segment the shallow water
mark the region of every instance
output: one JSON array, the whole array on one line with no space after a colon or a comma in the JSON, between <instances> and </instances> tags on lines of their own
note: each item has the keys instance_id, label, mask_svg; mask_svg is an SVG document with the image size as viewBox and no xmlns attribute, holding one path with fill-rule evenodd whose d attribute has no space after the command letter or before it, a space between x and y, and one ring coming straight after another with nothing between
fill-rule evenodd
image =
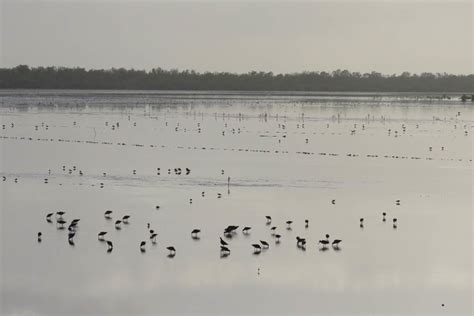
<instances>
[{"instance_id":1,"label":"shallow water","mask_svg":"<svg viewBox=\"0 0 474 316\"><path fill-rule=\"evenodd\" d=\"M211 93L170 92L4 91L0 93L0 135L0 174L1 220L1 312L6 315L154 315L158 314L319 315L472 315L472 149L473 115L472 104L452 100L435 100L420 94L391 95ZM46 221L46 213L66 210L65 220L80 219L73 246L67 243L67 232ZM339 249L322 249L316 243L326 235L343 240ZM220 235L228 242L232 254L222 258L218 247ZM256 255L250 245L261 240L270 242L270 248ZM97 240L98 231L107 231L106 239L114 242L113 252L108 253L106 244ZM116 231L113 221L128 213L131 222ZM227 225L239 225L238 233L228 239L221 234ZM147 222L158 233L157 244L150 243ZM307 238L306 250L296 247L296 235ZM269 227L276 226L282 242L276 244ZM190 231L200 227L200 240L191 239ZM176 256L168 258L167 245L176 247ZM113 209L113 220L105 220L103 212ZM252 226L249 236L242 234L241 227ZM138 249L141 240L147 240L144 254ZM266 225L265 215L272 215L272 225ZM173 168L183 168L181 176L174 173ZM35 237L40 230L43 235L40 244ZM358 225L361 217L365 218L363 229ZM399 221L395 229L391 223L394 217ZM285 221L294 221L289 231ZM385 223L381 212L387 212Z\"/></svg>"}]
</instances>

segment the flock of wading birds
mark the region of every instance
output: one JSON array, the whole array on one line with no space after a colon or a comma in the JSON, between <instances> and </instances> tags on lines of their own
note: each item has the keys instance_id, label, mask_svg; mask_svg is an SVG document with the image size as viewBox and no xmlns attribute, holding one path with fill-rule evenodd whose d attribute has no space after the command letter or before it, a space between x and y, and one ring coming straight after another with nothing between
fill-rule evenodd
<instances>
[{"instance_id":1,"label":"flock of wading birds","mask_svg":"<svg viewBox=\"0 0 474 316\"><path fill-rule=\"evenodd\" d=\"M59 211L46 214L46 221L53 224L53 216L55 216L56 224L57 229L64 229L67 222L63 216L67 213L64 211ZM340 251L339 244L343 241L339 239L330 240L330 235L326 234L324 239L319 240L317 244L320 250L327 250L330 245L336 251ZM70 245L74 245L74 240L80 219L74 219L69 223L68 230L68 241ZM266 225L270 227L271 236L275 239L276 244L280 243L281 235L277 233L277 226L271 226L272 221L272 217L267 215L266 217ZM271 246L266 240L260 240L259 243L251 244L255 254L259 254ZM227 257L231 252L229 247L229 243L220 236L220 251L221 257ZM113 242L105 239L108 231L100 231L98 234L98 241L106 243L108 247L107 252L112 252L113 248ZM230 238L237 233L239 226L229 225L224 229L223 234L225 237ZM130 215L125 215L120 219L115 220L115 229L120 230L122 224L129 225ZM152 244L156 244L156 239L158 235L151 227L150 223L147 223L147 229L149 233L149 239ZM296 244L299 249L306 250L306 239L296 235ZM196 240L200 239L199 234L201 230L196 228L191 231L191 237ZM176 248L172 246L165 247L169 252L168 257L173 258L176 254ZM112 216L113 210L105 210L104 214L105 220L113 220ZM139 244L139 250L145 253L147 241L141 241ZM246 226L242 228L243 235L249 235L252 227ZM364 228L364 218L360 218L359 223L360 228ZM291 230L292 221L288 219L286 229ZM37 233L38 242L42 242L42 232ZM394 229L397 229L397 218L392 219ZM309 228L309 220L305 218L305 228ZM384 211L382 221L385 222L387 214ZM400 205L400 200L396 200L396 205ZM335 199L330 202L335 205ZM157 210L161 206L156 206Z\"/></svg>"}]
</instances>

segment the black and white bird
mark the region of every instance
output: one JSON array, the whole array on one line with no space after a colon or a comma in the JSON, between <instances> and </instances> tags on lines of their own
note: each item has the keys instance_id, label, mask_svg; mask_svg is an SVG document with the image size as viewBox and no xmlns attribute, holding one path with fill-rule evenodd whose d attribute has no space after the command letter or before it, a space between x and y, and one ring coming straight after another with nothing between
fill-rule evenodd
<instances>
[{"instance_id":1,"label":"black and white bird","mask_svg":"<svg viewBox=\"0 0 474 316\"><path fill-rule=\"evenodd\" d=\"M272 220L271 216L265 216L267 221L267 224L270 224Z\"/></svg>"},{"instance_id":2,"label":"black and white bird","mask_svg":"<svg viewBox=\"0 0 474 316\"><path fill-rule=\"evenodd\" d=\"M260 245L258 244L252 244L252 245L254 249L255 254L256 253L261 252L262 249Z\"/></svg>"},{"instance_id":3,"label":"black and white bird","mask_svg":"<svg viewBox=\"0 0 474 316\"><path fill-rule=\"evenodd\" d=\"M271 229L271 235L274 236L275 234L275 232L277 228L278 227L275 226L271 227L270 231Z\"/></svg>"},{"instance_id":4,"label":"black and white bird","mask_svg":"<svg viewBox=\"0 0 474 316\"><path fill-rule=\"evenodd\" d=\"M197 239L199 238L198 234L202 231L199 229L193 229L191 232L191 234L192 238Z\"/></svg>"},{"instance_id":5,"label":"black and white bird","mask_svg":"<svg viewBox=\"0 0 474 316\"><path fill-rule=\"evenodd\" d=\"M64 224L68 223L67 222L61 218L57 220L57 224L59 224L59 228L62 229L64 228Z\"/></svg>"},{"instance_id":6,"label":"black and white bird","mask_svg":"<svg viewBox=\"0 0 474 316\"><path fill-rule=\"evenodd\" d=\"M170 251L169 256L174 256L176 253L176 249L172 246L168 246L166 249Z\"/></svg>"},{"instance_id":7,"label":"black and white bird","mask_svg":"<svg viewBox=\"0 0 474 316\"><path fill-rule=\"evenodd\" d=\"M276 242L276 243L280 243L280 241L281 235L277 234L275 234Z\"/></svg>"},{"instance_id":8,"label":"black and white bird","mask_svg":"<svg viewBox=\"0 0 474 316\"><path fill-rule=\"evenodd\" d=\"M249 226L245 227L242 229L242 233L244 234L248 234L250 229L251 229L251 227L247 227Z\"/></svg>"},{"instance_id":9,"label":"black and white bird","mask_svg":"<svg viewBox=\"0 0 474 316\"><path fill-rule=\"evenodd\" d=\"M222 250L219 250L223 253L229 253L230 255L230 249L228 247L222 246L219 248Z\"/></svg>"},{"instance_id":10,"label":"black and white bird","mask_svg":"<svg viewBox=\"0 0 474 316\"><path fill-rule=\"evenodd\" d=\"M46 217L46 221L50 223L52 222L51 218L54 213L48 213Z\"/></svg>"},{"instance_id":11,"label":"black and white bird","mask_svg":"<svg viewBox=\"0 0 474 316\"><path fill-rule=\"evenodd\" d=\"M324 247L326 247L330 242L327 240L319 240L319 244L320 244Z\"/></svg>"},{"instance_id":12,"label":"black and white bird","mask_svg":"<svg viewBox=\"0 0 474 316\"><path fill-rule=\"evenodd\" d=\"M221 238L220 239L220 244L223 246L227 246L228 244L226 241Z\"/></svg>"}]
</instances>

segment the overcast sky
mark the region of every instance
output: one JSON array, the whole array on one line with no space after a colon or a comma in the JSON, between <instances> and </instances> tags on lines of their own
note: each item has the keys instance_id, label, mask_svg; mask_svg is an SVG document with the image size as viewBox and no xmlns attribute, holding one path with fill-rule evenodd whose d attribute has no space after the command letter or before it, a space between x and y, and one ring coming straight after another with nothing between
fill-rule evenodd
<instances>
[{"instance_id":1,"label":"overcast sky","mask_svg":"<svg viewBox=\"0 0 474 316\"><path fill-rule=\"evenodd\" d=\"M428 1L360 1L356 0L288 2L266 1L172 1L87 1L1 0L1 46L0 67L10 67L22 64L33 66L76 66L88 68L105 68L118 67L148 69L157 67L213 71L245 72L250 71L297 72L307 70L323 70L346 69L363 72L375 70L385 73L426 72L473 73L473 1Z\"/></svg>"}]
</instances>

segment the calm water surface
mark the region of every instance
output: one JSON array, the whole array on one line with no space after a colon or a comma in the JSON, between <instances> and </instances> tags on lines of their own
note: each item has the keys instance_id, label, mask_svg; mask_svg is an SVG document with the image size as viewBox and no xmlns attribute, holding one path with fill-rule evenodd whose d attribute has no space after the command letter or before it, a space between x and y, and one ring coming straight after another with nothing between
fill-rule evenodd
<instances>
[{"instance_id":1,"label":"calm water surface","mask_svg":"<svg viewBox=\"0 0 474 316\"><path fill-rule=\"evenodd\" d=\"M390 95L350 94L278 94L187 92L1 91L0 96L0 128L1 314L6 315L211 315L472 315L472 194L472 160L473 104L454 100L434 100L420 94ZM73 246L67 242L67 232L46 221L46 213L66 210L65 220L80 219ZM322 249L316 243L326 235L343 240L339 249ZM251 244L265 239L271 247L255 256ZM114 242L112 253L97 238L98 231L107 231L106 239ZM228 241L231 255L220 257L219 236ZM221 234L227 225L239 225L238 233L228 239ZM130 223L116 231L113 221L130 214ZM150 243L147 222L158 233L157 244ZM296 247L296 235L307 238L306 250ZM191 169L190 175L175 175L174 168ZM279 245L271 235L271 226L282 236ZM200 227L200 240L191 239L190 231ZM176 247L176 257L168 258L167 245ZM103 212L113 209L113 220L105 220ZM240 233L243 226L253 227L247 236ZM139 251L140 241L147 240L146 252ZM273 216L272 224L266 225L265 215ZM39 244L36 237L39 230L44 236ZM292 229L287 229L286 220L293 220ZM364 228L359 227L359 218L364 217ZM395 229L391 223L394 217L399 221Z\"/></svg>"}]
</instances>

